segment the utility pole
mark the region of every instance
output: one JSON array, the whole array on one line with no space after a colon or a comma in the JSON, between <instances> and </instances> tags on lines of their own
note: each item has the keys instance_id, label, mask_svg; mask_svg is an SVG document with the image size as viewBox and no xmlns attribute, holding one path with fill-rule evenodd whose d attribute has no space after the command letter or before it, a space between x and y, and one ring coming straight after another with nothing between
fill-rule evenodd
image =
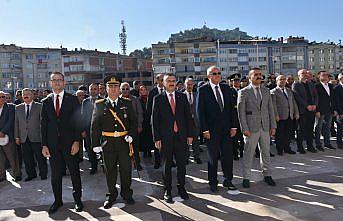
<instances>
[{"instance_id":1,"label":"utility pole","mask_svg":"<svg viewBox=\"0 0 343 221\"><path fill-rule=\"evenodd\" d=\"M124 20L122 20L121 23L122 27L122 31L119 35L120 40L120 44L121 50L123 55L126 55L127 45L127 40L126 27L124 23Z\"/></svg>"}]
</instances>

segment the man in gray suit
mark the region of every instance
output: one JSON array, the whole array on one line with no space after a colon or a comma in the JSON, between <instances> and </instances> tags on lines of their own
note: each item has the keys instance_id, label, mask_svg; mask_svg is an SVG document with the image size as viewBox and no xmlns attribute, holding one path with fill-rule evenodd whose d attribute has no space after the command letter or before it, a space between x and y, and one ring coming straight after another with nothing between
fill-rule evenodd
<instances>
[{"instance_id":1,"label":"man in gray suit","mask_svg":"<svg viewBox=\"0 0 343 221\"><path fill-rule=\"evenodd\" d=\"M271 90L271 94L273 102L274 108L275 118L277 123L276 138L276 147L279 155L283 155L283 152L290 154L295 154L295 152L291 150L290 146L290 142L292 134L292 129L293 119L299 119L299 113L298 109L293 93L290 88L285 87L287 83L286 80L286 76L280 74L276 79L277 83L277 87Z\"/></svg>"},{"instance_id":2,"label":"man in gray suit","mask_svg":"<svg viewBox=\"0 0 343 221\"><path fill-rule=\"evenodd\" d=\"M249 188L250 186L251 169L256 145L259 144L261 158L260 162L265 182L269 185L274 186L276 185L271 176L270 163L270 134L272 137L275 133L276 125L273 105L269 89L261 86L262 76L261 70L258 68L253 68L249 73L250 85L245 88L240 90L238 96L238 113L241 129L243 133L245 142L243 164L243 188Z\"/></svg>"},{"instance_id":3,"label":"man in gray suit","mask_svg":"<svg viewBox=\"0 0 343 221\"><path fill-rule=\"evenodd\" d=\"M194 86L194 82L192 78L188 77L185 81L185 89L184 94L186 94L187 98L189 104L193 122L193 142L191 146L193 150L193 154L194 160L197 164L201 164L202 162L200 158L200 146L198 138L200 131L200 129L199 120L196 113L196 101L197 93L193 91ZM188 154L187 161L188 163L189 155L189 151L188 149Z\"/></svg>"},{"instance_id":4,"label":"man in gray suit","mask_svg":"<svg viewBox=\"0 0 343 221\"><path fill-rule=\"evenodd\" d=\"M40 120L41 104L33 101L33 95L32 91L28 88L24 88L22 91L24 103L17 105L15 111L15 138L16 144L22 146L23 156L27 177L24 181L29 181L37 177L35 166L36 165L35 160L37 161L39 170L39 174L42 180L47 179L47 172L48 172L46 159L44 157L42 153L41 139L40 128Z\"/></svg>"},{"instance_id":5,"label":"man in gray suit","mask_svg":"<svg viewBox=\"0 0 343 221\"><path fill-rule=\"evenodd\" d=\"M138 134L142 132L143 115L143 111L142 107L138 98L130 94L130 87L129 83L125 82L122 82L120 86L121 93L121 97L123 97L131 100L134 112L138 121L138 126L135 133L133 138L134 156L136 164L136 166L135 164L137 170L140 171L143 169L140 163L139 148L139 142L138 138L139 138Z\"/></svg>"}]
</instances>

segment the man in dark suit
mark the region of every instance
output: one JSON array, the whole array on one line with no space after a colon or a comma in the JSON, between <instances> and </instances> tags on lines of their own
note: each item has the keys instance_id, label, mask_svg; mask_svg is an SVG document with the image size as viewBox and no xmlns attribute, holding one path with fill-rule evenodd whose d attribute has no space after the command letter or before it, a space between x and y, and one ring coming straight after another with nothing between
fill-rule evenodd
<instances>
[{"instance_id":1,"label":"man in dark suit","mask_svg":"<svg viewBox=\"0 0 343 221\"><path fill-rule=\"evenodd\" d=\"M76 120L79 116L75 116L79 105L76 97L64 91L64 87L65 83L63 74L59 72L53 72L50 77L50 85L53 91L48 97L42 100L41 123L42 152L44 156L50 159L51 173L51 182L55 200L49 210L50 214L54 213L63 205L62 198L62 179L63 169L61 164L64 160L70 172L73 188L73 195L75 203L75 209L78 213L83 210L83 205L81 201L81 181L79 167L79 158L78 154L79 150L80 131L77 130Z\"/></svg>"},{"instance_id":2,"label":"man in dark suit","mask_svg":"<svg viewBox=\"0 0 343 221\"><path fill-rule=\"evenodd\" d=\"M318 74L320 82L315 85L316 90L318 95L318 106L316 110L315 127L315 138L316 148L321 151L324 151L320 139L321 134L323 134L324 140L324 146L330 149L337 149L331 145L330 140L331 126L332 118L334 111L334 102L333 89L333 85L329 83L329 74L325 71L320 71Z\"/></svg>"},{"instance_id":3,"label":"man in dark suit","mask_svg":"<svg viewBox=\"0 0 343 221\"><path fill-rule=\"evenodd\" d=\"M18 160L17 149L15 145L14 136L14 128L15 108L14 104L6 103L5 99L6 97L4 92L0 90L0 138L4 138L7 135L9 139L8 143L0 147L0 182L5 181L6 179L6 158L7 158L12 169L14 177L16 182L21 180L21 173Z\"/></svg>"},{"instance_id":4,"label":"man in dark suit","mask_svg":"<svg viewBox=\"0 0 343 221\"><path fill-rule=\"evenodd\" d=\"M22 146L23 156L27 177L24 181L29 181L37 177L36 169L35 167L37 161L39 170L39 174L42 180L47 179L47 171L48 173L46 158L42 154L41 139L40 126L40 122L41 104L33 101L33 95L31 89L27 88L22 89L24 103L17 105L15 111L15 136L16 144Z\"/></svg>"},{"instance_id":5,"label":"man in dark suit","mask_svg":"<svg viewBox=\"0 0 343 221\"><path fill-rule=\"evenodd\" d=\"M193 92L194 84L194 83L193 79L189 77L185 81L185 91L182 93L186 94L187 99L190 106L191 116L192 116L193 128L193 142L191 146L193 150L193 154L194 160L197 164L202 164L202 162L200 158L200 144L198 138L200 131L199 119L196 113L196 104L197 92ZM190 155L189 152L189 147L188 149L188 156L186 161L187 163Z\"/></svg>"},{"instance_id":6,"label":"man in dark suit","mask_svg":"<svg viewBox=\"0 0 343 221\"><path fill-rule=\"evenodd\" d=\"M337 85L334 89L334 109L336 113L337 117L336 116L337 124L337 146L339 149L343 149L343 75L342 73L338 75L338 81L339 81Z\"/></svg>"},{"instance_id":7,"label":"man in dark suit","mask_svg":"<svg viewBox=\"0 0 343 221\"><path fill-rule=\"evenodd\" d=\"M318 104L318 98L317 93L313 84L310 80L311 75L306 69L302 69L298 71L299 81L293 82L292 88L298 108L300 116L299 121L299 129L297 132L297 141L298 151L302 154L306 153L303 147L303 139L305 139L307 144L307 150L314 153L317 152L313 145L313 130L315 118L315 112L317 108Z\"/></svg>"},{"instance_id":8,"label":"man in dark suit","mask_svg":"<svg viewBox=\"0 0 343 221\"><path fill-rule=\"evenodd\" d=\"M175 91L176 87L176 78L172 73L164 76L164 82L165 92L159 95L154 98L152 113L152 124L155 147L161 151L162 173L165 192L164 196L164 200L169 203L173 202L171 193L172 187L172 176L171 171L173 156L175 156L177 168L177 181L178 193L182 199L188 199L189 197L185 189L185 180L186 168L185 166L187 154L187 147L192 143L193 137L192 119L190 109L190 107L185 94Z\"/></svg>"},{"instance_id":9,"label":"man in dark suit","mask_svg":"<svg viewBox=\"0 0 343 221\"><path fill-rule=\"evenodd\" d=\"M141 81L137 80L136 80L134 81L133 82L133 87L130 91L130 94L138 98L139 96L139 89L141 85L142 87L142 85Z\"/></svg>"},{"instance_id":10,"label":"man in dark suit","mask_svg":"<svg viewBox=\"0 0 343 221\"><path fill-rule=\"evenodd\" d=\"M97 167L98 161L97 163L96 155L91 146L91 137L90 132L91 124L91 120L94 107L95 101L100 99L102 98L98 95L99 93L99 85L95 83L93 83L89 85L89 92L90 96L82 101L81 112L83 123L83 127L82 138L83 136L85 142L85 146L91 166L90 174L92 175L96 173L97 171Z\"/></svg>"},{"instance_id":11,"label":"man in dark suit","mask_svg":"<svg viewBox=\"0 0 343 221\"><path fill-rule=\"evenodd\" d=\"M151 121L152 121L151 117L152 113L153 100L155 96L163 93L164 89L163 83L163 79L164 75L162 74L157 74L155 78L155 81L156 87L153 88L149 93L147 103L147 114L149 119L150 117ZM154 155L155 161L154 168L157 169L159 168L161 163L160 154L159 150L155 148L154 151Z\"/></svg>"},{"instance_id":12,"label":"man in dark suit","mask_svg":"<svg viewBox=\"0 0 343 221\"><path fill-rule=\"evenodd\" d=\"M236 104L233 100L232 92L228 85L224 84L218 84L221 80L221 73L218 67L212 66L207 69L207 75L209 82L199 88L197 103L197 111L200 122L200 127L205 139L208 139L208 176L210 188L213 193L218 191L217 183L218 184L217 176L218 158L220 157L224 179L223 186L228 188L230 190L236 190L236 187L232 184L233 172L233 154L232 139L236 134L238 126L237 112L234 106Z\"/></svg>"}]
</instances>

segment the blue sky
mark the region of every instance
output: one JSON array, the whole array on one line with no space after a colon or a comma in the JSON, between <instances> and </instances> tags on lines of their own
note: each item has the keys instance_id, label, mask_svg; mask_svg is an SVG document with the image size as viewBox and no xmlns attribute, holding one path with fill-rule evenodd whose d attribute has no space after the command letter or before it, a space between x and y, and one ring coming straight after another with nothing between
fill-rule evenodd
<instances>
[{"instance_id":1,"label":"blue sky","mask_svg":"<svg viewBox=\"0 0 343 221\"><path fill-rule=\"evenodd\" d=\"M305 36L308 40L325 41L329 40L337 42L343 38L343 3L339 0L314 1L304 0L270 1L262 0L228 1L178 0L160 1L152 0L37 0L0 0L0 44L6 44L13 43L21 46L32 47L58 47L62 45L70 49L75 48L95 49L116 52L120 51L118 34L121 30L121 20L125 20L128 37L128 51L148 46L159 41L165 41L169 38L170 34L195 27L201 27L206 23L209 28L232 29L238 27L252 36L267 36L275 38L282 36Z\"/></svg>"}]
</instances>

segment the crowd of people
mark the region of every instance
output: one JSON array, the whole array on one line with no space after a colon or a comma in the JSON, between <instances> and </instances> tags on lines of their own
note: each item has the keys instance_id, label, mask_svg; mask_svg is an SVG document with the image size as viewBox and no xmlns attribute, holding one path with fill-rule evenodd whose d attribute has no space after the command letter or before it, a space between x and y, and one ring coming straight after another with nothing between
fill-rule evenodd
<instances>
[{"instance_id":1,"label":"crowd of people","mask_svg":"<svg viewBox=\"0 0 343 221\"><path fill-rule=\"evenodd\" d=\"M100 163L104 168L108 188L104 208L109 209L119 195L116 187L118 164L121 183L120 194L127 204L135 204L131 182L132 165L138 172L145 169L141 164L141 157L153 157L154 169L162 168L162 179L165 193L163 197L166 202L172 203L172 168L177 167L177 186L180 197L186 200L189 196L185 188L186 165L190 163L203 164L200 156L206 145L208 156L208 178L210 192L218 192L218 161L220 161L224 179L223 186L232 191L238 190L233 183L233 161L242 159L243 178L242 187L250 188L251 169L254 157L261 158L260 163L265 182L272 186L277 185L272 177L270 157L274 156L270 148L274 142L278 155L323 151L327 148L336 149L331 142L331 136L337 136L337 148L343 149L343 74L339 74L336 79L324 70L314 74L304 69L298 71L296 81L293 75L271 74L266 80L259 68L253 68L245 78L238 73L223 79L219 68L212 66L207 69L207 79L198 83L190 76L186 77L183 82L177 80L174 74L157 74L155 78L155 87L150 90L139 81L134 81L131 89L129 83L121 81L114 76L108 76L102 84L93 83L88 86L81 86L73 95L64 90L65 83L63 74L55 71L50 77L51 90L40 91L28 88L16 91L14 103L9 94L0 90L0 182L6 181L6 170L10 168L15 182L22 181L22 165L24 165L26 176L24 181L28 182L39 177L44 181L48 176L48 158L51 169L51 183L55 200L48 212L53 214L63 205L62 194L62 179L68 168L73 186L73 194L76 211L82 211L82 185L79 164L85 158L90 163L90 175L97 173ZM292 140L296 140L297 151L292 150L291 145ZM302 144L306 140L306 148Z\"/></svg>"}]
</instances>

